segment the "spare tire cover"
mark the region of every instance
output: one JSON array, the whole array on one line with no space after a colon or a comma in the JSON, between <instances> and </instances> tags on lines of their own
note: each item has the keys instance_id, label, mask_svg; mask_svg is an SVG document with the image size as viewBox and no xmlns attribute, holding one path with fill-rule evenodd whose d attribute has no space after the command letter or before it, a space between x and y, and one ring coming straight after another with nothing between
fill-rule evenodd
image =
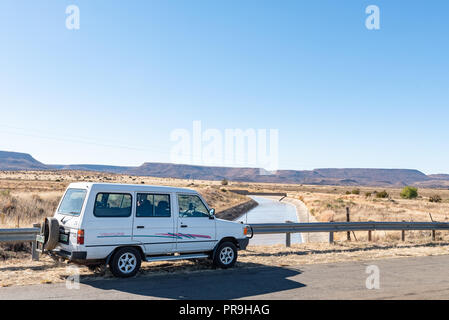
<instances>
[{"instance_id":1,"label":"spare tire cover","mask_svg":"<svg viewBox=\"0 0 449 320\"><path fill-rule=\"evenodd\" d=\"M45 240L44 244L44 248L47 250L53 250L58 245L59 239L59 223L57 219L52 217L47 217L44 222L43 227L42 229Z\"/></svg>"}]
</instances>

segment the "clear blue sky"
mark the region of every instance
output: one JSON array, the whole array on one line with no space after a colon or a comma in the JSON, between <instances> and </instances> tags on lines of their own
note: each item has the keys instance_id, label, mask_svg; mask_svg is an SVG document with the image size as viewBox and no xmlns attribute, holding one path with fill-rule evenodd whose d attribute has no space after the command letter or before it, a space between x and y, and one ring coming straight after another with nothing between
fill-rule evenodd
<instances>
[{"instance_id":1,"label":"clear blue sky","mask_svg":"<svg viewBox=\"0 0 449 320\"><path fill-rule=\"evenodd\" d=\"M427 173L449 172L449 1L345 1L175 0L141 1L60 0L37 1L1 0L0 8L0 150L26 152L45 163L92 163L122 165L139 165L146 161L167 162L173 143L168 138L174 128L191 129L193 120L201 120L203 128L262 128L279 130L279 164L281 169L307 169L333 167L415 168ZM371 31L365 28L366 8L371 3L380 7L380 30ZM75 4L80 7L80 30L69 30L65 27L66 5Z\"/></svg>"}]
</instances>

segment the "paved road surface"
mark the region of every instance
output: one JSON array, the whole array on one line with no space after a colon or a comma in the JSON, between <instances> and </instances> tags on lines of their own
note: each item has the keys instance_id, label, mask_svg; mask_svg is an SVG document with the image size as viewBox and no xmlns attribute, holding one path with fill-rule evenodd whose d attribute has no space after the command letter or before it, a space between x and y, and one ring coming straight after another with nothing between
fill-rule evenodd
<instances>
[{"instance_id":1,"label":"paved road surface","mask_svg":"<svg viewBox=\"0 0 449 320\"><path fill-rule=\"evenodd\" d=\"M449 256L437 256L388 259L369 262L338 263L289 267L259 267L244 269L216 270L186 274L177 274L166 276L141 277L125 280L99 280L81 283L80 289L67 290L64 283L15 287L0 288L0 299L241 299L404 299L449 299ZM370 275L365 272L368 265L378 265L380 272L380 290L366 290L366 278Z\"/></svg>"}]
</instances>

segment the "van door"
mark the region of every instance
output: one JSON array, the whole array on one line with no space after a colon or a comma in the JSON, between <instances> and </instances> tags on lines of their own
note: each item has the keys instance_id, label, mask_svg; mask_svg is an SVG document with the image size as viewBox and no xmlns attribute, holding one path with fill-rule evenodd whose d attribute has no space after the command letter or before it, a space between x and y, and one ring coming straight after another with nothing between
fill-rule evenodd
<instances>
[{"instance_id":1,"label":"van door","mask_svg":"<svg viewBox=\"0 0 449 320\"><path fill-rule=\"evenodd\" d=\"M173 251L175 247L176 241L174 234L175 230L174 225L174 216L172 213L172 200L169 194L145 192L138 192L136 195L136 208L133 226L133 240L141 242L144 246L146 255L152 255L168 253Z\"/></svg>"},{"instance_id":2,"label":"van door","mask_svg":"<svg viewBox=\"0 0 449 320\"><path fill-rule=\"evenodd\" d=\"M114 246L128 244L132 241L133 201L133 195L128 192L121 192L97 190L92 190L89 199L89 203L88 208L83 217L83 224L85 231L85 243L86 247L91 247L98 251L102 248L108 248L112 250Z\"/></svg>"},{"instance_id":3,"label":"van door","mask_svg":"<svg viewBox=\"0 0 449 320\"><path fill-rule=\"evenodd\" d=\"M177 239L177 251L182 252L200 252L212 250L216 242L216 220L210 218L209 211L199 196L194 194L178 194L177 197L178 210L177 215L177 229L176 233Z\"/></svg>"}]
</instances>

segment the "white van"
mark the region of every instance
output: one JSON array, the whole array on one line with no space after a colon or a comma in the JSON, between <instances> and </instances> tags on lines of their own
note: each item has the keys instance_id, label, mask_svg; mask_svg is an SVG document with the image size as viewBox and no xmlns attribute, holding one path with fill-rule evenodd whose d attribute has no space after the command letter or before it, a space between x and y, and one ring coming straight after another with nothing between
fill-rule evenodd
<instances>
[{"instance_id":1,"label":"white van","mask_svg":"<svg viewBox=\"0 0 449 320\"><path fill-rule=\"evenodd\" d=\"M65 258L76 263L91 265L107 264L114 275L120 277L129 277L135 275L139 269L142 260L149 261L210 258L216 266L224 268L232 267L236 263L238 249L245 249L249 241L247 236L248 226L235 222L219 219L214 216L214 209L210 209L202 197L194 190L180 188L155 186L96 183L71 183L67 189L53 218L46 218L39 238L45 249L51 253Z\"/></svg>"}]
</instances>

